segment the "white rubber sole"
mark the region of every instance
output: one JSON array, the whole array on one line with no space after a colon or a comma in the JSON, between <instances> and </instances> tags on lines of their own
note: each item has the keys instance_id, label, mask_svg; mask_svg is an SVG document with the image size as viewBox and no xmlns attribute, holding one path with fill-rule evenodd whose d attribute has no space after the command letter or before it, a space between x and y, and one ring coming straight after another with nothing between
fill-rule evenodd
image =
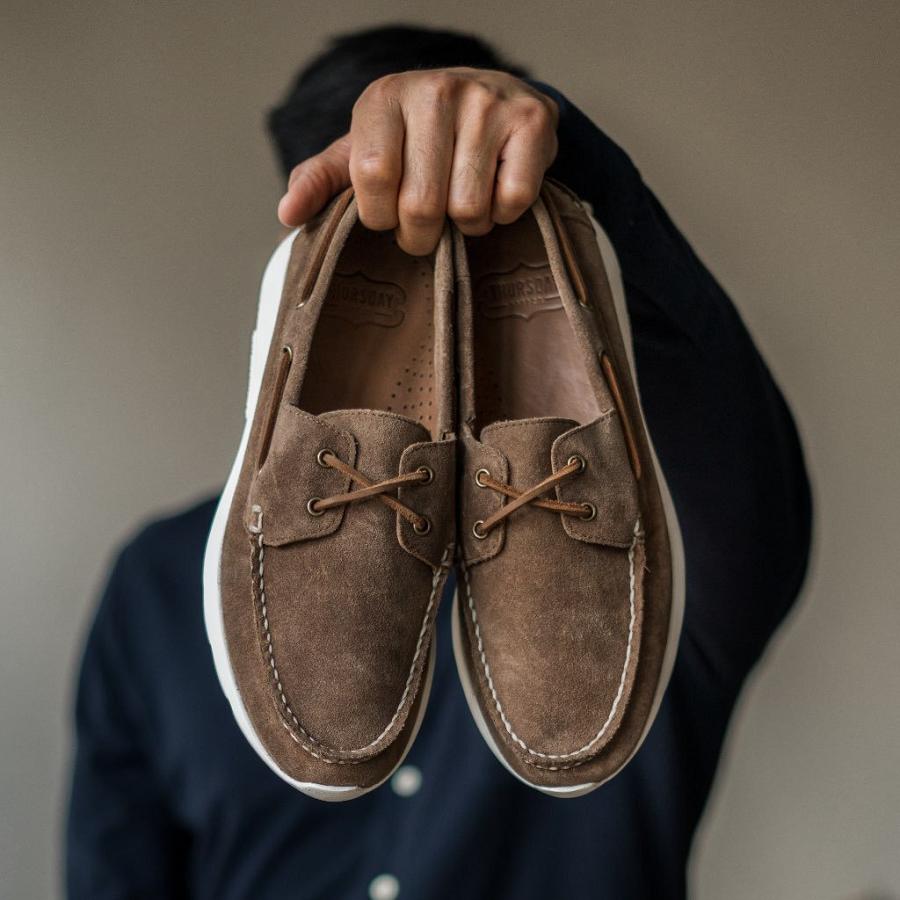
<instances>
[{"instance_id":1,"label":"white rubber sole","mask_svg":"<svg viewBox=\"0 0 900 900\"><path fill-rule=\"evenodd\" d=\"M297 232L293 231L278 247L268 263L262 281L256 326L252 340L248 393L245 411L245 423L239 449L218 505L207 542L203 568L204 616L207 635L213 655L217 676L242 733L264 763L285 782L305 794L319 800L337 802L353 799L378 787L386 781L400 765L414 742L423 718L431 688L435 661L436 648L433 640L429 653L429 662L416 719L406 749L394 768L378 783L368 787L352 786L336 786L296 780L282 771L263 745L252 724L237 687L226 642L220 590L220 563L225 528L243 463L277 317L292 244Z\"/></svg>"},{"instance_id":2,"label":"white rubber sole","mask_svg":"<svg viewBox=\"0 0 900 900\"><path fill-rule=\"evenodd\" d=\"M569 799L585 795L608 781L624 768L641 747L654 721L669 681L676 657L684 610L685 590L684 554L681 533L676 513L667 484L659 464L641 408L640 413L650 448L652 460L660 489L667 523L672 559L673 590L667 644L659 680L650 713L639 740L632 752L622 765L602 781L559 787L542 786L529 781L514 770L498 747L481 711L469 674L467 656L461 635L459 596L458 588L454 596L452 616L452 642L459 675L470 711L483 738L502 765L521 782L547 795ZM633 353L630 323L619 264L611 243L603 230L591 214L591 219L610 285L635 389L638 385Z\"/></svg>"}]
</instances>

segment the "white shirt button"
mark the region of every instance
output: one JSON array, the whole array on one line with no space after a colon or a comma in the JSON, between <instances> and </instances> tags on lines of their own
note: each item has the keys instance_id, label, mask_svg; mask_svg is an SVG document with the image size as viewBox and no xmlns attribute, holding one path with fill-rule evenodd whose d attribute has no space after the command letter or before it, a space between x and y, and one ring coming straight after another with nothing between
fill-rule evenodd
<instances>
[{"instance_id":1,"label":"white shirt button","mask_svg":"<svg viewBox=\"0 0 900 900\"><path fill-rule=\"evenodd\" d=\"M398 880L393 874L385 873L377 876L370 882L368 891L370 900L396 900L400 892L400 885Z\"/></svg>"},{"instance_id":2,"label":"white shirt button","mask_svg":"<svg viewBox=\"0 0 900 900\"><path fill-rule=\"evenodd\" d=\"M403 765L394 774L391 779L391 786L395 794L401 797L411 797L419 791L422 783L422 774L420 769L413 765Z\"/></svg>"}]
</instances>

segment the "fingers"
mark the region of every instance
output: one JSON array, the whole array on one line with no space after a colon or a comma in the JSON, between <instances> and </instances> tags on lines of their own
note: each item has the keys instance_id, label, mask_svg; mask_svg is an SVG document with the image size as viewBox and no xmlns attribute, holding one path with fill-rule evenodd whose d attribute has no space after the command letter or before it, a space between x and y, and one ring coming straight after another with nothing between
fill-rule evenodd
<instances>
[{"instance_id":1,"label":"fingers","mask_svg":"<svg viewBox=\"0 0 900 900\"><path fill-rule=\"evenodd\" d=\"M517 126L509 135L499 154L497 174L490 217L494 223L507 224L514 222L530 208L538 197L544 175L555 157L557 149L555 123L550 122L551 112L539 101L535 101L538 105L527 112L523 111L517 119Z\"/></svg>"},{"instance_id":2,"label":"fingers","mask_svg":"<svg viewBox=\"0 0 900 900\"><path fill-rule=\"evenodd\" d=\"M492 199L494 194L498 155L502 144L502 134L498 129L498 104L494 97L477 95L461 110L457 126L457 135L453 158L447 209L448 214L462 232L468 235L483 235L492 228Z\"/></svg>"},{"instance_id":3,"label":"fingers","mask_svg":"<svg viewBox=\"0 0 900 900\"><path fill-rule=\"evenodd\" d=\"M398 246L412 255L424 255L431 252L439 241L447 211L447 196L454 150L454 133L455 115L452 105L451 91L440 83L429 88L422 88L416 94L406 114L406 127L403 148L403 169L397 204L398 225L396 234Z\"/></svg>"},{"instance_id":4,"label":"fingers","mask_svg":"<svg viewBox=\"0 0 900 900\"><path fill-rule=\"evenodd\" d=\"M402 110L388 83L377 82L360 97L354 108L351 129L350 177L353 184L361 222L371 230L389 230L398 227L397 202L403 167L404 125Z\"/></svg>"},{"instance_id":5,"label":"fingers","mask_svg":"<svg viewBox=\"0 0 900 900\"><path fill-rule=\"evenodd\" d=\"M345 135L315 156L308 159L293 169L289 179L288 189L278 205L278 218L285 225L291 227L302 225L322 209L332 197L350 184L349 164L350 156L350 135Z\"/></svg>"},{"instance_id":6,"label":"fingers","mask_svg":"<svg viewBox=\"0 0 900 900\"><path fill-rule=\"evenodd\" d=\"M554 102L506 73L459 68L405 73L383 77L368 87L354 106L350 133L295 168L279 207L279 217L286 226L300 225L319 212L336 193L353 183L362 224L374 230L395 230L399 246L412 255L425 255L436 247L448 215L466 235L484 235L495 223L508 224L520 217L536 201L544 174L557 152L556 128L558 115Z\"/></svg>"},{"instance_id":7,"label":"fingers","mask_svg":"<svg viewBox=\"0 0 900 900\"><path fill-rule=\"evenodd\" d=\"M467 235L484 235L495 222L510 223L527 210L537 198L543 176L556 151L554 103L512 77L497 73L461 69L404 73L383 78L368 87L353 109L350 170L363 225L378 230L395 229L398 245L411 255L427 255L438 243L447 214Z\"/></svg>"}]
</instances>

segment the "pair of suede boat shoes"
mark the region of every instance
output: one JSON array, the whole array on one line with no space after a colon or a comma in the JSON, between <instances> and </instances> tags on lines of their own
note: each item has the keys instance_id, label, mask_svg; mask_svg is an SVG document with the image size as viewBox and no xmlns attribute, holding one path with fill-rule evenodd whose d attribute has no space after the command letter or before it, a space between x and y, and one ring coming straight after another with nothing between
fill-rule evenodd
<instances>
[{"instance_id":1,"label":"pair of suede boat shoes","mask_svg":"<svg viewBox=\"0 0 900 900\"><path fill-rule=\"evenodd\" d=\"M435 617L448 574L458 569L452 638L460 677L477 727L497 757L521 781L554 796L578 796L609 780L637 751L653 720L674 661L683 605L683 559L675 514L647 433L636 390L621 282L611 245L575 196L549 181L528 215L481 238L465 238L448 223L435 253L418 259L401 252L390 233L371 233L360 224L351 191L338 196L317 219L287 238L275 253L264 277L254 341L244 436L210 533L204 570L205 617L218 675L240 727L261 758L288 783L319 800L348 800L381 785L401 763L425 713L433 670Z\"/></svg>"}]
</instances>

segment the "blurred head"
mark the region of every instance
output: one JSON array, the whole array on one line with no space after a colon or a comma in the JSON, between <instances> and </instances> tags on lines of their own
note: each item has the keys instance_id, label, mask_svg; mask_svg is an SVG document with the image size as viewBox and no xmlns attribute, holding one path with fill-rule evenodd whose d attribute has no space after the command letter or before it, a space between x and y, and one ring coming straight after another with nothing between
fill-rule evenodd
<instances>
[{"instance_id":1,"label":"blurred head","mask_svg":"<svg viewBox=\"0 0 900 900\"><path fill-rule=\"evenodd\" d=\"M285 99L268 114L268 128L275 145L281 166L286 176L298 163L319 152L349 130L353 104L371 82L386 75L411 70L463 66L504 71L523 78L527 72L503 58L488 44L479 38L459 32L437 30L415 26L393 25L360 30L333 38L325 50L300 70Z\"/></svg>"}]
</instances>

